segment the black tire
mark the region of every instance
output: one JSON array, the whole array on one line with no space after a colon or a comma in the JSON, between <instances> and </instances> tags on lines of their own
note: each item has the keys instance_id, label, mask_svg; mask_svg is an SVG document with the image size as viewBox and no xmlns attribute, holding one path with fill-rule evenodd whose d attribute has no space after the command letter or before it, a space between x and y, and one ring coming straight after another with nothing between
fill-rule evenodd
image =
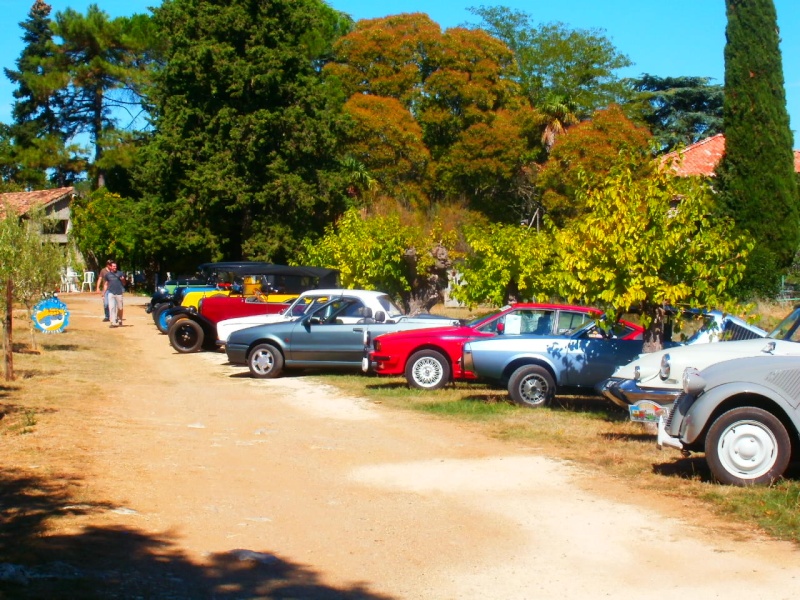
<instances>
[{"instance_id":1,"label":"black tire","mask_svg":"<svg viewBox=\"0 0 800 600\"><path fill-rule=\"evenodd\" d=\"M158 330L166 334L168 330L169 323L167 321L165 312L173 308L170 304L164 303L166 304L161 304L153 311L152 316L154 322Z\"/></svg>"},{"instance_id":2,"label":"black tire","mask_svg":"<svg viewBox=\"0 0 800 600\"><path fill-rule=\"evenodd\" d=\"M450 366L448 361L440 352L432 350L422 350L413 354L406 363L405 376L410 387L427 390L433 390L443 388L450 381Z\"/></svg>"},{"instance_id":3,"label":"black tire","mask_svg":"<svg viewBox=\"0 0 800 600\"><path fill-rule=\"evenodd\" d=\"M191 353L199 351L203 344L205 335L202 326L193 320L186 318L174 320L170 325L168 332L168 337L173 348L180 353Z\"/></svg>"},{"instance_id":4,"label":"black tire","mask_svg":"<svg viewBox=\"0 0 800 600\"><path fill-rule=\"evenodd\" d=\"M771 413L756 407L740 407L725 412L715 420L709 429L705 441L706 460L715 479L720 483L741 486L770 484L782 476L789 464L792 450L789 434L781 421Z\"/></svg>"},{"instance_id":5,"label":"black tire","mask_svg":"<svg viewBox=\"0 0 800 600\"><path fill-rule=\"evenodd\" d=\"M556 386L552 376L546 368L536 365L526 365L519 368L511 375L508 385L508 390L511 398L516 404L531 408L538 408L550 404L555 396Z\"/></svg>"},{"instance_id":6,"label":"black tire","mask_svg":"<svg viewBox=\"0 0 800 600\"><path fill-rule=\"evenodd\" d=\"M270 344L260 344L253 349L250 353L247 360L248 367L252 376L256 378L274 378L280 375L283 369L284 361L282 354L276 347Z\"/></svg>"}]
</instances>

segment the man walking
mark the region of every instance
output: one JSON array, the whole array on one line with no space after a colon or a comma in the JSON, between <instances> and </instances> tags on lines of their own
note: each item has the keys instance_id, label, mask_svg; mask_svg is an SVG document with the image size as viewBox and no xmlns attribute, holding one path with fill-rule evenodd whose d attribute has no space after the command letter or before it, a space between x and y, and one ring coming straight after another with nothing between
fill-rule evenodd
<instances>
[{"instance_id":1,"label":"man walking","mask_svg":"<svg viewBox=\"0 0 800 600\"><path fill-rule=\"evenodd\" d=\"M96 292L100 294L102 288L102 296L104 312L104 322L109 322L109 311L108 296L104 288L105 280L105 276L109 271L113 261L110 259L106 261L106 265L99 273L97 280Z\"/></svg>"},{"instance_id":2,"label":"man walking","mask_svg":"<svg viewBox=\"0 0 800 600\"><path fill-rule=\"evenodd\" d=\"M112 262L107 273L104 276L104 291L108 297L109 313L111 322L110 327L117 327L122 325L123 305L123 295L125 288L125 279L124 275L118 272L116 263Z\"/></svg>"}]
</instances>

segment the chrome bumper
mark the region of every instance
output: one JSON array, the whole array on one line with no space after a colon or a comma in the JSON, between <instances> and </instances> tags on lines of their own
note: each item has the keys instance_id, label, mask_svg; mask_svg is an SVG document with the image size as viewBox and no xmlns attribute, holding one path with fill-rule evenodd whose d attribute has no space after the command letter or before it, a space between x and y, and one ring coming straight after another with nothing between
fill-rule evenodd
<instances>
[{"instance_id":1,"label":"chrome bumper","mask_svg":"<svg viewBox=\"0 0 800 600\"><path fill-rule=\"evenodd\" d=\"M648 400L663 406L672 405L681 393L681 389L672 389L640 387L637 381L630 379L623 379L611 378L602 382L597 388L598 392L622 408L626 408L642 400Z\"/></svg>"},{"instance_id":2,"label":"chrome bumper","mask_svg":"<svg viewBox=\"0 0 800 600\"><path fill-rule=\"evenodd\" d=\"M657 432L657 447L662 450L664 446L672 447L678 449L683 450L683 444L679 439L672 437L666 432L666 420L663 416L659 418Z\"/></svg>"}]
</instances>

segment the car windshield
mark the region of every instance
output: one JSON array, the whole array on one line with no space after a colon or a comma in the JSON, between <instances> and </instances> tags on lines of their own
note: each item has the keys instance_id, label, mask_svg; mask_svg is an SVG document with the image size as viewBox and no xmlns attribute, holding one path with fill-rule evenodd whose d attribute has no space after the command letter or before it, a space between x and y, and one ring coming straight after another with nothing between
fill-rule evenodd
<instances>
[{"instance_id":1,"label":"car windshield","mask_svg":"<svg viewBox=\"0 0 800 600\"><path fill-rule=\"evenodd\" d=\"M767 337L772 339L796 342L800 342L800 307L796 307Z\"/></svg>"},{"instance_id":2,"label":"car windshield","mask_svg":"<svg viewBox=\"0 0 800 600\"><path fill-rule=\"evenodd\" d=\"M386 319L393 319L403 315L404 314L400 308L392 301L388 295L382 295L377 298L378 302L383 309L386 314Z\"/></svg>"},{"instance_id":3,"label":"car windshield","mask_svg":"<svg viewBox=\"0 0 800 600\"><path fill-rule=\"evenodd\" d=\"M329 300L328 296L307 296L297 298L290 306L283 310L283 314L294 316L302 316L311 310L321 305Z\"/></svg>"}]
</instances>

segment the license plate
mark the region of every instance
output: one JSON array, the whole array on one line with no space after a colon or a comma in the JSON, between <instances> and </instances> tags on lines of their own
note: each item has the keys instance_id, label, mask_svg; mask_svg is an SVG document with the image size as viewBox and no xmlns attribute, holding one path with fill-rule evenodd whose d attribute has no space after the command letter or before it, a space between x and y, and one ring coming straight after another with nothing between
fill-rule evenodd
<instances>
[{"instance_id":1,"label":"license plate","mask_svg":"<svg viewBox=\"0 0 800 600\"><path fill-rule=\"evenodd\" d=\"M362 371L367 372L369 371L369 359L368 357L364 357L363 359L362 357Z\"/></svg>"},{"instance_id":2,"label":"license plate","mask_svg":"<svg viewBox=\"0 0 800 600\"><path fill-rule=\"evenodd\" d=\"M669 409L649 400L642 400L635 404L629 406L629 414L631 421L647 423L657 423L660 417L667 418L669 413Z\"/></svg>"}]
</instances>

